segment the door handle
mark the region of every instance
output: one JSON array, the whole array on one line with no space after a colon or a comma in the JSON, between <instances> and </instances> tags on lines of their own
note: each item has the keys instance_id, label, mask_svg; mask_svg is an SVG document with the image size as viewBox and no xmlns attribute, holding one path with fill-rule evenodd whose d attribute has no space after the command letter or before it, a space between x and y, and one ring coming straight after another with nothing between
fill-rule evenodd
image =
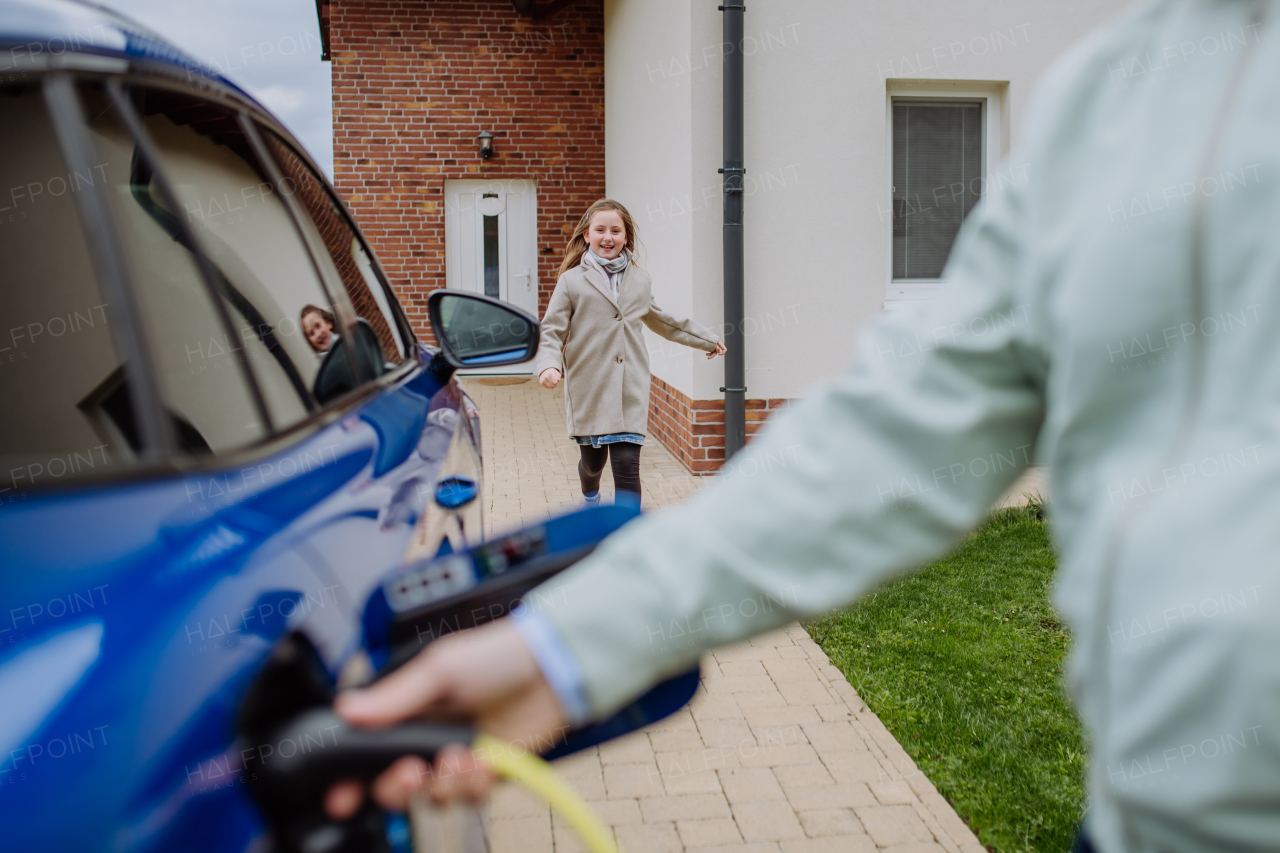
<instances>
[{"instance_id":1,"label":"door handle","mask_svg":"<svg viewBox=\"0 0 1280 853\"><path fill-rule=\"evenodd\" d=\"M513 277L525 279L526 289L531 288L531 267L527 266L525 272L522 274L517 274Z\"/></svg>"}]
</instances>

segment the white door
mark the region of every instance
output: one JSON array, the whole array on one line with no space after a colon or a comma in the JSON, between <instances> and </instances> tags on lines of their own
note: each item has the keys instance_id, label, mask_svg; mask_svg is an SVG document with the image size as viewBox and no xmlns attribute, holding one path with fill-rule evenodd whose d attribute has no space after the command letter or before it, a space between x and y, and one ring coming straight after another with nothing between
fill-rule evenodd
<instances>
[{"instance_id":1,"label":"white door","mask_svg":"<svg viewBox=\"0 0 1280 853\"><path fill-rule=\"evenodd\" d=\"M445 181L446 227L446 287L484 294L515 305L537 316L536 185L534 181L519 179L499 180L455 179ZM532 371L531 364L468 370L466 374L529 375Z\"/></svg>"}]
</instances>

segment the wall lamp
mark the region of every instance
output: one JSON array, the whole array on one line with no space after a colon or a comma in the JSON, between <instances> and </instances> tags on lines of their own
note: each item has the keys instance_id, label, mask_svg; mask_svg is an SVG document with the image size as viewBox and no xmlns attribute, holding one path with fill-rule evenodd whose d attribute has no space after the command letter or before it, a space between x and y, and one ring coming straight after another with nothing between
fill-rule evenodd
<instances>
[{"instance_id":1,"label":"wall lamp","mask_svg":"<svg viewBox=\"0 0 1280 853\"><path fill-rule=\"evenodd\" d=\"M479 150L481 158L486 160L491 157L493 152L492 147L493 136L487 131L483 131L476 137L479 141Z\"/></svg>"}]
</instances>

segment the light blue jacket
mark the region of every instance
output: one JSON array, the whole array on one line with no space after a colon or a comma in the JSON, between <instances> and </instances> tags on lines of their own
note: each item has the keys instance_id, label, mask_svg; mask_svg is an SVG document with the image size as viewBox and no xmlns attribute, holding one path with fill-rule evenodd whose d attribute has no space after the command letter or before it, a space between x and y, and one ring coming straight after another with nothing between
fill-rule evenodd
<instances>
[{"instance_id":1,"label":"light blue jacket","mask_svg":"<svg viewBox=\"0 0 1280 853\"><path fill-rule=\"evenodd\" d=\"M642 519L554 583L558 607L544 611L581 667L588 704L595 715L617 708L652 682L689 666L702 652L831 608L941 554L970 530L1033 457L1049 464L1060 572L1055 599L1074 632L1069 684L1092 739L1089 826L1101 851L1280 849L1280 0L1166 0L1143 5L1074 51L1049 74L1028 119L1024 140L964 226L948 267L945 297L917 310L887 313L864 337L857 369L787 411L690 504Z\"/></svg>"}]
</instances>

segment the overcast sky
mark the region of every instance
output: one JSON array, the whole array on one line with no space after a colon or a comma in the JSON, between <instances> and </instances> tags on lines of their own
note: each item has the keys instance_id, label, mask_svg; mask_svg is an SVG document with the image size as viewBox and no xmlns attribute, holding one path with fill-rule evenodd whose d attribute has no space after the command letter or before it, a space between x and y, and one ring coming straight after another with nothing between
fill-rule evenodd
<instances>
[{"instance_id":1,"label":"overcast sky","mask_svg":"<svg viewBox=\"0 0 1280 853\"><path fill-rule=\"evenodd\" d=\"M332 179L332 126L330 65L322 60L315 0L96 0L140 22L213 67L262 102L294 134Z\"/></svg>"}]
</instances>

